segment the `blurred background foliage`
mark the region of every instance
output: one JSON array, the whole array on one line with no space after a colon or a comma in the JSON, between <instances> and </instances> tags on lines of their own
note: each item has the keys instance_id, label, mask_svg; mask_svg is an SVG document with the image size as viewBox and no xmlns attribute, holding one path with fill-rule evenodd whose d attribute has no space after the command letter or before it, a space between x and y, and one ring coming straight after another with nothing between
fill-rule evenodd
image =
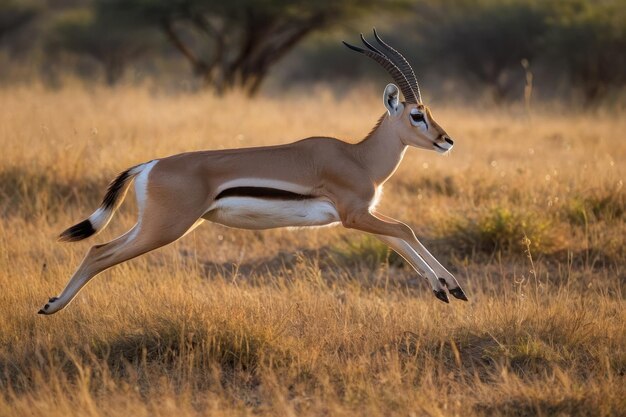
<instances>
[{"instance_id":1,"label":"blurred background foliage","mask_svg":"<svg viewBox=\"0 0 626 417\"><path fill-rule=\"evenodd\" d=\"M384 37L407 55L423 84L428 84L427 95L466 100L486 99L499 103L519 99L530 86L540 99L559 99L585 107L621 101L626 80L626 0L338 0L231 0L226 2L215 0L0 0L0 84L40 81L57 88L69 77L77 77L89 83L154 83L166 89L181 90L213 89L218 93L240 88L252 96L262 90L270 93L287 89L310 89L312 84L329 83L339 91L365 79L388 77L381 69L342 47L340 39L357 42L359 32L369 33L375 25Z\"/></svg>"}]
</instances>

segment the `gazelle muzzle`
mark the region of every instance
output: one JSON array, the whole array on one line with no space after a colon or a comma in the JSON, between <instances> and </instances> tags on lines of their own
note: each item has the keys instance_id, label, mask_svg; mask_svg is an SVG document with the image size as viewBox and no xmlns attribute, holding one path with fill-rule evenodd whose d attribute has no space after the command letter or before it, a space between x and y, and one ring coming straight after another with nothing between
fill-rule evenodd
<instances>
[{"instance_id":1,"label":"gazelle muzzle","mask_svg":"<svg viewBox=\"0 0 626 417\"><path fill-rule=\"evenodd\" d=\"M447 136L440 136L433 144L434 149L439 153L443 154L449 151L453 148L454 144L453 140Z\"/></svg>"}]
</instances>

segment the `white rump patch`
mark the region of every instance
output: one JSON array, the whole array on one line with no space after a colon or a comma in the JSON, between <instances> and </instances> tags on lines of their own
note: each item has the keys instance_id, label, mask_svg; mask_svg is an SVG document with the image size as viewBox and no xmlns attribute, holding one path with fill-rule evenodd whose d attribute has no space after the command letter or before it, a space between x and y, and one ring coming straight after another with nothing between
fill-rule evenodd
<instances>
[{"instance_id":1,"label":"white rump patch","mask_svg":"<svg viewBox=\"0 0 626 417\"><path fill-rule=\"evenodd\" d=\"M152 169L160 160L153 160L137 168L141 170L135 179L135 188L137 203L138 204L139 218L140 220L147 198L147 192L148 178L149 174Z\"/></svg>"},{"instance_id":2,"label":"white rump patch","mask_svg":"<svg viewBox=\"0 0 626 417\"><path fill-rule=\"evenodd\" d=\"M216 201L202 217L207 220L227 226L237 228L257 230L285 227L303 227L328 225L340 221L336 208L329 201L322 199L291 200L267 199L248 197L226 197Z\"/></svg>"},{"instance_id":3,"label":"white rump patch","mask_svg":"<svg viewBox=\"0 0 626 417\"><path fill-rule=\"evenodd\" d=\"M149 174L152 169L160 160L154 160L141 166L141 172L135 177L135 191L138 210L138 218L135 227L133 228L129 237L129 241L134 239L137 234L138 234L141 227L141 222L146 203L148 196L147 190L148 188L148 182Z\"/></svg>"},{"instance_id":4,"label":"white rump patch","mask_svg":"<svg viewBox=\"0 0 626 417\"><path fill-rule=\"evenodd\" d=\"M129 172L130 175L134 175L138 173L135 184L136 191L139 210L139 216L141 216L147 195L147 179L149 172L158 161L157 159L148 163L139 165ZM107 209L100 207L88 218L93 228L97 231L103 230L112 218L114 212L111 208Z\"/></svg>"}]
</instances>

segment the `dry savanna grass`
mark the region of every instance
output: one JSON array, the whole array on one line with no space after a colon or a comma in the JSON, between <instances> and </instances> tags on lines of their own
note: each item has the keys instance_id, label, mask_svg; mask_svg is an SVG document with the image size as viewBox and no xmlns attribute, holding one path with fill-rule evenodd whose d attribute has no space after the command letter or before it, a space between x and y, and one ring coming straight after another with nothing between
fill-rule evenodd
<instances>
[{"instance_id":1,"label":"dry savanna grass","mask_svg":"<svg viewBox=\"0 0 626 417\"><path fill-rule=\"evenodd\" d=\"M134 202L131 196L103 234L78 244L57 244L54 237L96 208L108 181L129 165L183 151L283 143L318 133L356 141L367 133L383 111L377 89L368 87L339 98L323 90L306 97L267 97L250 100L236 94L220 99L208 94L170 95L139 88L85 90L75 86L54 92L33 86L0 90L0 388L0 415L42 416L323 416L525 416L610 416L626 414L626 358L624 174L626 120L611 113L580 114L537 109L531 117L514 109L432 106L437 120L457 140L453 153L447 157L413 149L386 188L381 211L411 223L433 253L454 272L472 300L445 305L434 298L426 282L405 266L401 259L367 236L337 228L248 232L206 224L175 244L111 269L92 281L67 309L49 318L35 314L44 301L59 292L89 246L118 236L135 222Z\"/></svg>"}]
</instances>

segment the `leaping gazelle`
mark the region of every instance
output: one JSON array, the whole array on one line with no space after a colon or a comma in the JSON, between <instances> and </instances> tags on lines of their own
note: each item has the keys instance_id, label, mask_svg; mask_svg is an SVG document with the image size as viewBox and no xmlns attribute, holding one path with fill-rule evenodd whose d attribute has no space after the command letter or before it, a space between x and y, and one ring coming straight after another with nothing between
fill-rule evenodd
<instances>
[{"instance_id":1,"label":"leaping gazelle","mask_svg":"<svg viewBox=\"0 0 626 417\"><path fill-rule=\"evenodd\" d=\"M413 69L402 55L383 41L374 30L377 48L360 36L367 50L344 43L351 49L372 58L390 73L397 85L389 84L385 87L383 101L387 110L371 133L359 143L351 144L329 137L312 137L285 145L238 149L185 153L137 165L121 173L110 185L100 207L87 219L65 230L59 237L60 242L78 241L100 232L108 223L121 203L132 180L134 179L138 209L138 221L127 233L108 243L92 247L60 295L50 299L38 313L53 314L66 307L89 280L106 269L177 240L206 220L232 227L247 229L265 229L294 226L299 227L335 224L373 234L397 252L420 274L428 280L436 297L448 303L445 287L456 298L468 300L457 281L421 244L410 227L377 211L376 204L384 184L396 170L409 146L445 153L452 148L453 142L443 129L435 122L428 108L422 102L419 88ZM406 101L399 102L400 90Z\"/></svg>"}]
</instances>

